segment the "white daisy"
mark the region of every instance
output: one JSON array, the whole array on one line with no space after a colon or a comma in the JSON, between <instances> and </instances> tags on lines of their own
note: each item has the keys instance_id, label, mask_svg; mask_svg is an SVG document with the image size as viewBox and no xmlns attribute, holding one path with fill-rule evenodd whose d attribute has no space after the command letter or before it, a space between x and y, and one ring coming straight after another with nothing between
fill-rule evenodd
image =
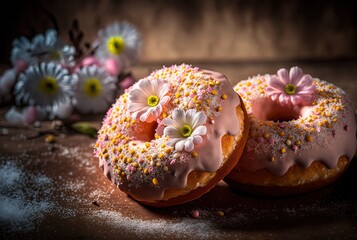
<instances>
[{"instance_id":1,"label":"white daisy","mask_svg":"<svg viewBox=\"0 0 357 240\"><path fill-rule=\"evenodd\" d=\"M14 40L12 44L11 57L11 62L14 67L18 61L21 60L25 61L28 64L32 64L36 63L34 58L32 56L33 46L30 40L25 37L21 37L19 38Z\"/></svg>"},{"instance_id":2,"label":"white daisy","mask_svg":"<svg viewBox=\"0 0 357 240\"><path fill-rule=\"evenodd\" d=\"M78 83L77 88L75 93L76 103L76 109L81 113L98 113L105 112L108 108L114 101L116 86L115 87L116 78L108 74L104 69L94 65L82 67L77 73Z\"/></svg>"},{"instance_id":3,"label":"white daisy","mask_svg":"<svg viewBox=\"0 0 357 240\"><path fill-rule=\"evenodd\" d=\"M98 32L98 38L94 46L99 45L98 49L96 51L96 55L102 62L109 58L113 58L119 62L125 67L135 62L138 56L141 45L141 38L139 33L133 25L127 22L116 22L103 29Z\"/></svg>"},{"instance_id":4,"label":"white daisy","mask_svg":"<svg viewBox=\"0 0 357 240\"><path fill-rule=\"evenodd\" d=\"M42 63L39 65L35 65L31 66L23 73L19 77L15 87L15 98L18 103L22 103L39 106L49 111L58 103L67 101L73 94L72 88L77 80L73 76L69 75L67 70L63 68L58 64L52 63Z\"/></svg>"},{"instance_id":5,"label":"white daisy","mask_svg":"<svg viewBox=\"0 0 357 240\"><path fill-rule=\"evenodd\" d=\"M129 93L129 99L128 108L129 112L133 113L133 119L139 118L142 122L151 122L157 119L160 115L162 111L162 107L170 100L170 97L165 95L169 92L170 87L166 81L158 79L153 80L143 79L135 84Z\"/></svg>"},{"instance_id":6,"label":"white daisy","mask_svg":"<svg viewBox=\"0 0 357 240\"><path fill-rule=\"evenodd\" d=\"M62 40L57 37L57 31L53 29L49 29L45 34L39 34L34 37L32 41L33 49L33 56L37 57L39 61L44 62L42 61L49 62L49 61L58 62L67 65L72 66L74 63L75 48L72 46L64 44Z\"/></svg>"},{"instance_id":7,"label":"white daisy","mask_svg":"<svg viewBox=\"0 0 357 240\"><path fill-rule=\"evenodd\" d=\"M172 118L166 118L162 120L162 124L166 126L164 130L164 135L169 137L168 145L175 147L175 150L180 151L184 149L185 151L190 152L194 149L194 144L198 144L202 142L202 138L201 135L205 135L207 133L207 129L204 125L207 119L206 115L202 112L198 112L197 113L195 109L191 109L185 112L183 109L175 108L172 114Z\"/></svg>"}]
</instances>

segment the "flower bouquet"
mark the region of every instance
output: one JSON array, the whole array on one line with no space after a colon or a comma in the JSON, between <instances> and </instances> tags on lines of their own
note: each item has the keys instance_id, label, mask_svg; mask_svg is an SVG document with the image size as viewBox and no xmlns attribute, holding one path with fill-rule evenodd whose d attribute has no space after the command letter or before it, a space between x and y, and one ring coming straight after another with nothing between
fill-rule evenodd
<instances>
[{"instance_id":1,"label":"flower bouquet","mask_svg":"<svg viewBox=\"0 0 357 240\"><path fill-rule=\"evenodd\" d=\"M80 118L83 114L95 114L104 113L115 100L119 93L133 84L135 80L130 72L126 72L128 67L137 61L142 43L140 35L136 28L128 22L116 22L98 31L97 39L91 44L83 42L83 33L79 28L78 22L74 21L69 32L69 37L71 44L64 42L58 35L56 29L49 29L43 34L39 34L30 39L23 37L13 40L11 55L12 68L6 70L0 78L0 105L10 101L13 105L5 115L5 119L13 123L21 123L27 125L43 120Z\"/></svg>"}]
</instances>

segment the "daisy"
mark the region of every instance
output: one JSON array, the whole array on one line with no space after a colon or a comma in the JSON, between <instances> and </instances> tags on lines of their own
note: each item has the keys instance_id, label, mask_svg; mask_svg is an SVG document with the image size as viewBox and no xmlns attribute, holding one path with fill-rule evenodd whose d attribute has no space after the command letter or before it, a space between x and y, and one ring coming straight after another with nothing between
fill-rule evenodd
<instances>
[{"instance_id":1,"label":"daisy","mask_svg":"<svg viewBox=\"0 0 357 240\"><path fill-rule=\"evenodd\" d=\"M76 108L78 112L86 114L89 113L101 113L106 111L110 105L114 102L115 92L116 87L115 86L116 78L108 74L104 69L94 65L82 67L77 73L78 82L77 87L75 94L76 102Z\"/></svg>"},{"instance_id":2,"label":"daisy","mask_svg":"<svg viewBox=\"0 0 357 240\"><path fill-rule=\"evenodd\" d=\"M291 105L299 105L304 104L309 102L316 88L313 84L313 80L311 76L303 73L301 69L297 67L292 67L289 72L285 69L280 69L277 73L277 75L270 76L268 79L268 86L266 89L266 93L270 96L273 101L277 100L284 104Z\"/></svg>"},{"instance_id":3,"label":"daisy","mask_svg":"<svg viewBox=\"0 0 357 240\"><path fill-rule=\"evenodd\" d=\"M69 75L67 70L62 68L60 65L53 63L42 63L39 65L35 65L31 66L23 73L19 77L15 87L15 98L18 103L22 102L22 103L39 106L47 110L51 110L58 103L67 101L73 94L72 88L74 85L76 80L70 75Z\"/></svg>"},{"instance_id":4,"label":"daisy","mask_svg":"<svg viewBox=\"0 0 357 240\"><path fill-rule=\"evenodd\" d=\"M28 64L32 64L36 63L34 58L32 57L33 47L33 46L30 40L25 37L21 37L19 38L14 40L12 44L11 57L11 62L13 66L16 66L19 61L24 61Z\"/></svg>"},{"instance_id":5,"label":"daisy","mask_svg":"<svg viewBox=\"0 0 357 240\"><path fill-rule=\"evenodd\" d=\"M160 115L162 111L163 107L170 100L170 96L166 96L170 89L169 85L166 81L158 79L153 80L143 79L138 82L133 87L129 92L129 99L128 108L129 112L133 113L133 119L139 118L142 122L151 122L157 119Z\"/></svg>"},{"instance_id":6,"label":"daisy","mask_svg":"<svg viewBox=\"0 0 357 240\"><path fill-rule=\"evenodd\" d=\"M191 109L185 112L183 109L175 108L172 114L172 118L166 118L162 120L162 124L166 126L164 130L164 135L169 137L168 145L175 147L175 150L180 151L184 149L185 151L190 152L194 149L194 144L198 144L202 142L202 138L201 135L205 135L207 133L207 129L204 125L207 119L206 115L202 112L198 112L197 113L195 109Z\"/></svg>"},{"instance_id":7,"label":"daisy","mask_svg":"<svg viewBox=\"0 0 357 240\"><path fill-rule=\"evenodd\" d=\"M45 34L39 34L34 37L32 41L33 49L33 56L37 57L39 61L43 62L43 61L47 62L51 61L56 62L67 65L72 66L74 63L75 48L69 45L65 45L57 36L57 31L53 29L49 29Z\"/></svg>"},{"instance_id":8,"label":"daisy","mask_svg":"<svg viewBox=\"0 0 357 240\"><path fill-rule=\"evenodd\" d=\"M141 45L141 38L139 33L133 25L127 22L116 22L103 29L98 32L98 38L96 42L95 46L99 44L98 48L95 53L98 58L103 62L109 58L115 59L119 65L127 66L135 62L138 56Z\"/></svg>"}]
</instances>

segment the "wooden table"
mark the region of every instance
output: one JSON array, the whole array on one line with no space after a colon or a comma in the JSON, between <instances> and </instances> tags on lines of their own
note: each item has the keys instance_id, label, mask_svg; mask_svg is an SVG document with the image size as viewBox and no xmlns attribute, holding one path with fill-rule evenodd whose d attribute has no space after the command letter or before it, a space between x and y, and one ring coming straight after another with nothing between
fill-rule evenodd
<instances>
[{"instance_id":1,"label":"wooden table","mask_svg":"<svg viewBox=\"0 0 357 240\"><path fill-rule=\"evenodd\" d=\"M92 157L92 149L95 139L65 129L59 133L54 144L45 141L46 135L36 136L39 132L51 129L51 122L45 121L37 128L11 125L4 120L4 114L9 107L1 107L0 112L0 185L0 239L28 238L41 239L92 239L136 239L140 238L153 239L298 239L355 239L357 235L357 160L353 160L351 166L341 179L334 184L315 192L299 196L284 198L266 198L254 196L232 190L223 182L199 199L184 205L162 209L155 209L143 206L128 197L109 182L98 167L97 160ZM281 67L301 66L306 73L334 83L345 90L352 100L355 107L357 106L357 85L354 80L357 73L357 62L319 62L217 63L202 62L193 64L203 68L214 69L226 74L232 84L256 74L274 73ZM143 63L131 69L137 78L145 77L151 70L161 67L162 63ZM99 128L103 115L87 117L86 121ZM200 218L191 218L194 210L199 210ZM218 211L224 212L224 216L217 215Z\"/></svg>"}]
</instances>

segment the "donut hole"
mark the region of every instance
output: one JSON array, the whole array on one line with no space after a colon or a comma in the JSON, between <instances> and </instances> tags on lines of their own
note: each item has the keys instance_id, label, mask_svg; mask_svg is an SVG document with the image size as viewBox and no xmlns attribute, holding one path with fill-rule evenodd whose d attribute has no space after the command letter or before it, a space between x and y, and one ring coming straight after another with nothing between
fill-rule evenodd
<instances>
[{"instance_id":1,"label":"donut hole","mask_svg":"<svg viewBox=\"0 0 357 240\"><path fill-rule=\"evenodd\" d=\"M255 117L260 120L264 121L268 121L281 122L286 121L286 122L298 119L301 115L300 114L300 109L296 107L296 108L289 106L278 103L280 102L273 101L269 98L260 98L252 102L252 112Z\"/></svg>"},{"instance_id":2,"label":"donut hole","mask_svg":"<svg viewBox=\"0 0 357 240\"><path fill-rule=\"evenodd\" d=\"M154 139L155 139L155 134L157 126L158 128L158 123L155 121L151 123L143 122L138 122L138 123L135 128L134 127L131 131L131 135L133 138L133 140L142 141L147 142L145 141L150 141Z\"/></svg>"}]
</instances>

